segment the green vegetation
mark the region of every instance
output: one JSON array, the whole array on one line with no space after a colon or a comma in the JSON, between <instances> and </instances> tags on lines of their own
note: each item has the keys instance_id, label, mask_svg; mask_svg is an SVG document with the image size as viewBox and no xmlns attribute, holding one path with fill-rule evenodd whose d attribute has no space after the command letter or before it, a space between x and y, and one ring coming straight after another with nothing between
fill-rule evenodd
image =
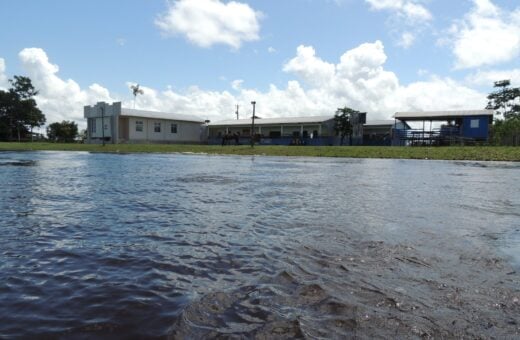
<instances>
[{"instance_id":1,"label":"green vegetation","mask_svg":"<svg viewBox=\"0 0 520 340\"><path fill-rule=\"evenodd\" d=\"M72 121L62 121L61 123L57 122L53 123L48 126L46 130L47 132L47 136L50 141L65 142L69 142L67 143L73 142L78 135L78 127L76 123Z\"/></svg>"},{"instance_id":2,"label":"green vegetation","mask_svg":"<svg viewBox=\"0 0 520 340\"><path fill-rule=\"evenodd\" d=\"M494 83L494 86L497 90L493 92L487 97L489 101L486 108L495 110L496 114L503 117L503 119L496 119L492 128L492 134L491 142L495 145L501 145L520 146L520 87L512 88L510 86L510 80L502 80Z\"/></svg>"},{"instance_id":3,"label":"green vegetation","mask_svg":"<svg viewBox=\"0 0 520 340\"><path fill-rule=\"evenodd\" d=\"M322 146L318 147L306 146L256 146L252 148L246 145L234 146L204 145L143 144L109 144L105 146L88 144L42 143L0 143L0 151L26 151L33 150L78 151L120 153L197 153L243 155L291 156L304 157L337 157L372 158L419 159L453 160L510 161L520 161L520 147L512 147L472 146L458 147L377 147L359 146L352 147L340 146Z\"/></svg>"},{"instance_id":4,"label":"green vegetation","mask_svg":"<svg viewBox=\"0 0 520 340\"><path fill-rule=\"evenodd\" d=\"M38 108L34 98L38 93L29 78L21 76L14 76L14 80L10 79L11 88L8 91L0 90L0 140L19 140L32 138L32 132L34 128L41 126L46 122L46 118Z\"/></svg>"}]
</instances>

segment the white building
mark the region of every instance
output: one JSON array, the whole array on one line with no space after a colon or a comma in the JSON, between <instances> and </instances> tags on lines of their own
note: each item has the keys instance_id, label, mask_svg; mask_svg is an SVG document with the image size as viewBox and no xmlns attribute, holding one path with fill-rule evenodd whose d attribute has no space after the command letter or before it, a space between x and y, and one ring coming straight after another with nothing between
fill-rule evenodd
<instances>
[{"instance_id":1,"label":"white building","mask_svg":"<svg viewBox=\"0 0 520 340\"><path fill-rule=\"evenodd\" d=\"M150 111L122 108L121 102L117 102L110 104L103 102L98 102L96 105L84 107L84 116L87 120L87 143L101 143L104 137L106 143L198 143L206 142L207 133L205 121L198 117L180 114Z\"/></svg>"}]
</instances>

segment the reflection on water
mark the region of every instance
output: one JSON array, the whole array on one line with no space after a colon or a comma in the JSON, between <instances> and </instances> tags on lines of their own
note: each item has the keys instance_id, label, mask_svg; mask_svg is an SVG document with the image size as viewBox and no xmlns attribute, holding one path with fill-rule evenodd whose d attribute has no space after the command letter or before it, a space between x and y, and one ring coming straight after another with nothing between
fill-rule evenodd
<instances>
[{"instance_id":1,"label":"reflection on water","mask_svg":"<svg viewBox=\"0 0 520 340\"><path fill-rule=\"evenodd\" d=\"M510 163L443 162L427 161L204 156L198 155L125 155L51 152L0 153L0 246L2 257L0 264L0 337L67 337L86 336L199 338L225 336L254 336L267 338L318 337L515 337L519 332L517 317L520 313L519 278L520 164Z\"/></svg>"}]
</instances>

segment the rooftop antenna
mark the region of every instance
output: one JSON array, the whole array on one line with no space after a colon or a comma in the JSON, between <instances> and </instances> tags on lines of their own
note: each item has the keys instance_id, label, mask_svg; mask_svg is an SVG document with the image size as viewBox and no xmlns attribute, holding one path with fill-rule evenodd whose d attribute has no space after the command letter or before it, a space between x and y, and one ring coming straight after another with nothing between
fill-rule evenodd
<instances>
[{"instance_id":1,"label":"rooftop antenna","mask_svg":"<svg viewBox=\"0 0 520 340\"><path fill-rule=\"evenodd\" d=\"M236 115L238 121L239 118L239 106L237 103L236 108Z\"/></svg>"},{"instance_id":2,"label":"rooftop antenna","mask_svg":"<svg viewBox=\"0 0 520 340\"><path fill-rule=\"evenodd\" d=\"M132 90L134 97L134 110L135 108L136 102L136 98L138 94L144 94L144 91L141 89L139 84L135 84L137 85L131 85L130 87Z\"/></svg>"}]
</instances>

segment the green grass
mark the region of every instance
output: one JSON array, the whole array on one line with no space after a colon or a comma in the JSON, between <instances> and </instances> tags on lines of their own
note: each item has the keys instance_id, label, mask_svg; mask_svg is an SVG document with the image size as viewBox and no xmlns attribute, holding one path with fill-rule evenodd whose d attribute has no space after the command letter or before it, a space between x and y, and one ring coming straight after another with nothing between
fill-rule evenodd
<instances>
[{"instance_id":1,"label":"green grass","mask_svg":"<svg viewBox=\"0 0 520 340\"><path fill-rule=\"evenodd\" d=\"M196 153L219 154L246 155L293 156L316 157L336 157L369 158L421 159L451 160L514 161L520 161L520 147L493 147L489 146L443 147L372 147L322 146L318 147L308 146L256 146L252 148L246 145L236 146L202 145L145 144L108 144L104 146L100 145L52 143L14 143L0 142L0 151L30 151L37 150L66 151L108 152L119 153Z\"/></svg>"}]
</instances>

